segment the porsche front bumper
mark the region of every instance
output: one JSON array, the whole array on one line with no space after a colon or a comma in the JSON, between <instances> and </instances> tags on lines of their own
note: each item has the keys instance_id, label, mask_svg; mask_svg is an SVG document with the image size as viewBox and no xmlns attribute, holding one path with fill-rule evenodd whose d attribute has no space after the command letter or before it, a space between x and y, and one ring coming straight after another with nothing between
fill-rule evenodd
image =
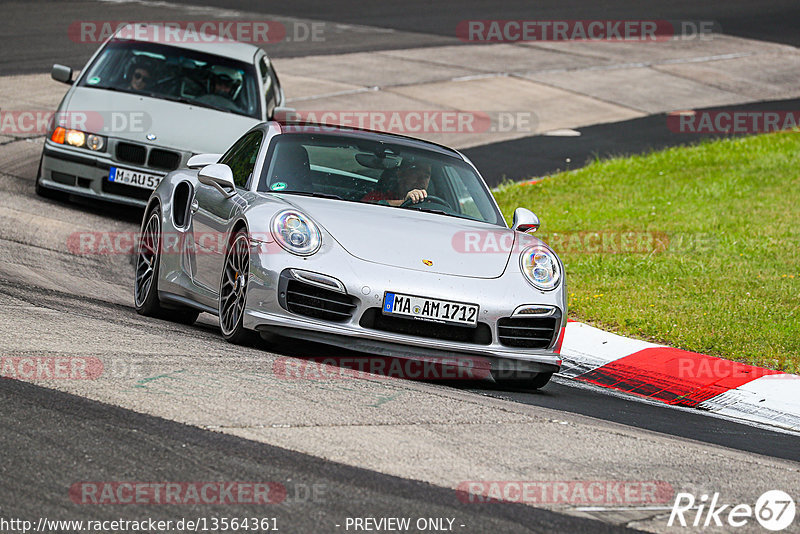
<instances>
[{"instance_id":1,"label":"porsche front bumper","mask_svg":"<svg viewBox=\"0 0 800 534\"><path fill-rule=\"evenodd\" d=\"M559 352L566 319L566 302L563 285L554 291L545 292L534 289L524 279L522 274L510 265L502 276L488 279L457 276L405 269L360 260L339 249L318 257L300 258L286 254L252 254L244 326L249 329L305 339L365 352L390 356L418 357L463 355L480 357L492 362L516 362L519 369L534 372L555 372L561 367ZM487 336L480 340L454 341L435 335L413 335L377 329L365 324L364 319L370 314L380 313L385 291L420 295L431 298L479 304L479 324L488 329ZM321 274L336 280L355 306L349 318L336 321L320 319L290 312L283 303L286 273L292 270ZM498 320L511 317L524 304L552 310L555 325L549 342L538 348L514 347L501 343L498 334Z\"/></svg>"}]
</instances>

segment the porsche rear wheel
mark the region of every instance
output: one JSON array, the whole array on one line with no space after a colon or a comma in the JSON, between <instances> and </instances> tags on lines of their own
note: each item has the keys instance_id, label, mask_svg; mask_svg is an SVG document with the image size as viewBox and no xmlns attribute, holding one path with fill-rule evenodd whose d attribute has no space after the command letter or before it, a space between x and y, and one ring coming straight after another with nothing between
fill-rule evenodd
<instances>
[{"instance_id":1,"label":"porsche rear wheel","mask_svg":"<svg viewBox=\"0 0 800 534\"><path fill-rule=\"evenodd\" d=\"M162 311L158 296L157 280L158 276L158 266L160 258L160 244L161 230L160 215L158 209L153 209L148 215L140 237L137 253L134 292L136 313L147 316L158 316Z\"/></svg>"},{"instance_id":2,"label":"porsche rear wheel","mask_svg":"<svg viewBox=\"0 0 800 534\"><path fill-rule=\"evenodd\" d=\"M153 209L147 217L145 226L140 237L137 253L134 292L136 313L147 316L156 317L188 325L194 324L200 312L192 309L176 309L164 308L158 298L158 275L160 259L161 241L161 231L160 214L158 209Z\"/></svg>"},{"instance_id":3,"label":"porsche rear wheel","mask_svg":"<svg viewBox=\"0 0 800 534\"><path fill-rule=\"evenodd\" d=\"M223 337L228 341L235 344L244 344L250 342L253 337L252 332L244 328L243 320L247 291L247 284L249 276L250 246L248 235L245 230L241 230L235 234L226 255L220 286L219 315L220 326Z\"/></svg>"}]
</instances>

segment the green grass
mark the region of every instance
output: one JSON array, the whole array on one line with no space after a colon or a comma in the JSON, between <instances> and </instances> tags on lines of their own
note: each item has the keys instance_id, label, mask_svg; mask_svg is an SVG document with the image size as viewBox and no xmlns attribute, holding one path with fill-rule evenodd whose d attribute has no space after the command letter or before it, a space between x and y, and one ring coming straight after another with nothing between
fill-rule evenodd
<instances>
[{"instance_id":1,"label":"green grass","mask_svg":"<svg viewBox=\"0 0 800 534\"><path fill-rule=\"evenodd\" d=\"M543 223L537 235L554 246L566 265L570 315L574 318L626 335L694 351L790 372L800 372L800 133L780 133L702 143L696 146L675 148L640 156L593 162L584 168L551 176L533 185L503 185L494 193L508 221L518 205L535 211ZM609 239L631 231L637 236L655 236L654 241L623 252L601 251L580 233L597 231Z\"/></svg>"}]
</instances>

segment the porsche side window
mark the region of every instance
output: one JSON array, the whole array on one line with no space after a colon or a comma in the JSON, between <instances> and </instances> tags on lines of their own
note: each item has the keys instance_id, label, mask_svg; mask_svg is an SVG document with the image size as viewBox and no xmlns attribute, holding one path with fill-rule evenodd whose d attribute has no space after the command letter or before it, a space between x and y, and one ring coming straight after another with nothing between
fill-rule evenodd
<instances>
[{"instance_id":1,"label":"porsche side window","mask_svg":"<svg viewBox=\"0 0 800 534\"><path fill-rule=\"evenodd\" d=\"M254 168L256 160L263 138L263 134L259 131L255 131L245 136L232 147L222 158L220 162L229 166L232 170L234 181L237 187L245 188Z\"/></svg>"},{"instance_id":2,"label":"porsche side window","mask_svg":"<svg viewBox=\"0 0 800 534\"><path fill-rule=\"evenodd\" d=\"M465 216L479 220L488 220L495 211L481 185L479 181L470 179L472 173L456 167L447 165L445 168L448 179L455 195L456 195L460 213L464 214Z\"/></svg>"}]
</instances>

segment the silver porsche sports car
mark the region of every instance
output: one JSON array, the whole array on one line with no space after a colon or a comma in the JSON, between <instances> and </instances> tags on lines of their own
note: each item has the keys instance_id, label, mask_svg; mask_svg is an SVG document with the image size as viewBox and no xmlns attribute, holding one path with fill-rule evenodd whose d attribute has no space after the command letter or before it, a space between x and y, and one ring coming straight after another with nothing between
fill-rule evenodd
<instances>
[{"instance_id":1,"label":"silver porsche sports car","mask_svg":"<svg viewBox=\"0 0 800 534\"><path fill-rule=\"evenodd\" d=\"M265 122L251 129L222 155L197 155L187 162L189 167L166 175L147 202L138 245L134 293L137 312L192 324L201 311L218 316L223 337L240 344L256 332L269 339L276 335L314 341L376 355L420 360L454 356L484 363L494 379L505 378L536 388L543 386L561 365L559 354L567 315L563 264L553 250L531 234L540 224L533 212L518 207L510 229L480 174L462 154L449 148L398 135L335 127Z\"/></svg>"},{"instance_id":2,"label":"silver porsche sports car","mask_svg":"<svg viewBox=\"0 0 800 534\"><path fill-rule=\"evenodd\" d=\"M53 197L69 194L143 207L163 175L184 165L197 152L223 152L230 141L272 116L284 104L284 95L269 57L258 46L236 42L211 42L177 28L172 39L165 40L157 25L137 24L122 27L99 48L74 82L72 68L61 65L53 65L52 77L71 86L61 102L45 141L36 182L36 192L42 196Z\"/></svg>"}]
</instances>

